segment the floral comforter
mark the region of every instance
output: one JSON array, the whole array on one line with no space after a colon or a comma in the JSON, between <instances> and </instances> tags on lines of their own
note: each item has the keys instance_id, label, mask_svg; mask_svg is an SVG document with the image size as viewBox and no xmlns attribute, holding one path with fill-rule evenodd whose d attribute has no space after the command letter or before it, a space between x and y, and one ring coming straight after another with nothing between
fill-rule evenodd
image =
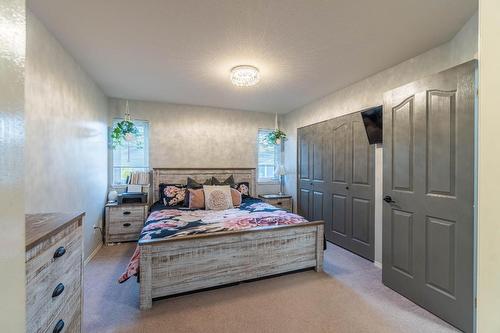
<instances>
[{"instance_id":1,"label":"floral comforter","mask_svg":"<svg viewBox=\"0 0 500 333\"><path fill-rule=\"evenodd\" d=\"M190 235L213 233L223 231L234 231L273 226L307 223L306 219L298 215L281 210L273 206L256 199L246 199L239 208L235 208L221 211L205 210L193 210L165 209L153 211L149 216L141 233L139 241L143 240L160 239L168 239L177 238ZM119 281L121 283L138 274L139 270L140 246L137 246L125 272L120 276Z\"/></svg>"}]
</instances>

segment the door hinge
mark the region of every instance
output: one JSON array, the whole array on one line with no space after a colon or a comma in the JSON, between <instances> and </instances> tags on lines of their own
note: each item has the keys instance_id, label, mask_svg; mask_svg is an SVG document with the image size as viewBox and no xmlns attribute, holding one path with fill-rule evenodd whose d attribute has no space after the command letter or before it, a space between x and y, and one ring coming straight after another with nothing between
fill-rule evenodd
<instances>
[{"instance_id":1,"label":"door hinge","mask_svg":"<svg viewBox=\"0 0 500 333\"><path fill-rule=\"evenodd\" d=\"M474 308L478 309L477 308L477 297L475 297L474 300Z\"/></svg>"}]
</instances>

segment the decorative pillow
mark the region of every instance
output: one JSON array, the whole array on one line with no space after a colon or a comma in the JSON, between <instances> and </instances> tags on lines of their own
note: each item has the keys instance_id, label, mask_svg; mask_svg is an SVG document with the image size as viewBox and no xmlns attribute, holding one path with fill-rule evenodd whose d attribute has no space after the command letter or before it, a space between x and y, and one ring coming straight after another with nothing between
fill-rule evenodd
<instances>
[{"instance_id":1,"label":"decorative pillow","mask_svg":"<svg viewBox=\"0 0 500 333\"><path fill-rule=\"evenodd\" d=\"M224 185L220 186L205 186L203 187L205 198L205 208L208 210L220 210L229 209L233 207L232 202L231 190L229 185Z\"/></svg>"},{"instance_id":2,"label":"decorative pillow","mask_svg":"<svg viewBox=\"0 0 500 333\"><path fill-rule=\"evenodd\" d=\"M235 184L235 183L233 175L230 175L227 179L221 182L217 179L218 178L212 177L212 185L227 185L234 186Z\"/></svg>"},{"instance_id":3,"label":"decorative pillow","mask_svg":"<svg viewBox=\"0 0 500 333\"><path fill-rule=\"evenodd\" d=\"M242 199L242 193L237 190L233 188L231 188L230 191L231 191L232 203L234 207L238 207L241 205Z\"/></svg>"},{"instance_id":4,"label":"decorative pillow","mask_svg":"<svg viewBox=\"0 0 500 333\"><path fill-rule=\"evenodd\" d=\"M188 207L191 209L204 209L205 207L205 197L203 188L199 189L188 189L187 191L189 194L189 203Z\"/></svg>"},{"instance_id":5,"label":"decorative pillow","mask_svg":"<svg viewBox=\"0 0 500 333\"><path fill-rule=\"evenodd\" d=\"M195 189L199 189L203 188L203 185L213 185L213 181L212 178L209 178L202 184L190 177L188 177L187 180L187 188Z\"/></svg>"},{"instance_id":6,"label":"decorative pillow","mask_svg":"<svg viewBox=\"0 0 500 333\"><path fill-rule=\"evenodd\" d=\"M160 183L159 186L158 191L159 189L159 202L160 200L163 204L165 196L164 191L167 185L167 184L164 183Z\"/></svg>"},{"instance_id":7,"label":"decorative pillow","mask_svg":"<svg viewBox=\"0 0 500 333\"><path fill-rule=\"evenodd\" d=\"M233 187L241 193L243 198L251 196L250 195L250 186L249 182L242 182L235 184Z\"/></svg>"},{"instance_id":8,"label":"decorative pillow","mask_svg":"<svg viewBox=\"0 0 500 333\"><path fill-rule=\"evenodd\" d=\"M184 204L186 186L179 184L163 184L163 183L159 185L160 195L160 199L164 204L166 206L179 206Z\"/></svg>"},{"instance_id":9,"label":"decorative pillow","mask_svg":"<svg viewBox=\"0 0 500 333\"><path fill-rule=\"evenodd\" d=\"M202 184L190 177L188 177L187 180L187 188L186 190L184 203L184 207L190 207L190 191L187 190L189 189L202 189L204 184L205 185L212 185L212 178L209 178Z\"/></svg>"}]
</instances>

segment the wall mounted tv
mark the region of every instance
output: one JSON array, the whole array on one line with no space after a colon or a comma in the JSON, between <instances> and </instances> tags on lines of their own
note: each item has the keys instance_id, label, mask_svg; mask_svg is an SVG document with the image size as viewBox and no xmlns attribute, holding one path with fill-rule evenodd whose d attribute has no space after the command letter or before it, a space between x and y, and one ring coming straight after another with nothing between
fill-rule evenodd
<instances>
[{"instance_id":1,"label":"wall mounted tv","mask_svg":"<svg viewBox=\"0 0 500 333\"><path fill-rule=\"evenodd\" d=\"M361 112L361 114L364 124L368 139L370 144L383 143L383 106L378 106L366 110Z\"/></svg>"}]
</instances>

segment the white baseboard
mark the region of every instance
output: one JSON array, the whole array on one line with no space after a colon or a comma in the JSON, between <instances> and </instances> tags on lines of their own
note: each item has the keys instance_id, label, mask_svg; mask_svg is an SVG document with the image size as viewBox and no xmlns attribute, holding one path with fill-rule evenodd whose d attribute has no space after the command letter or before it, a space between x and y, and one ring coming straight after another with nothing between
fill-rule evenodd
<instances>
[{"instance_id":1,"label":"white baseboard","mask_svg":"<svg viewBox=\"0 0 500 333\"><path fill-rule=\"evenodd\" d=\"M374 260L374 265L378 268L382 269L382 263L375 261Z\"/></svg>"},{"instance_id":2,"label":"white baseboard","mask_svg":"<svg viewBox=\"0 0 500 333\"><path fill-rule=\"evenodd\" d=\"M92 258L96 255L103 245L102 241L94 250L84 261L84 266L88 264Z\"/></svg>"}]
</instances>

